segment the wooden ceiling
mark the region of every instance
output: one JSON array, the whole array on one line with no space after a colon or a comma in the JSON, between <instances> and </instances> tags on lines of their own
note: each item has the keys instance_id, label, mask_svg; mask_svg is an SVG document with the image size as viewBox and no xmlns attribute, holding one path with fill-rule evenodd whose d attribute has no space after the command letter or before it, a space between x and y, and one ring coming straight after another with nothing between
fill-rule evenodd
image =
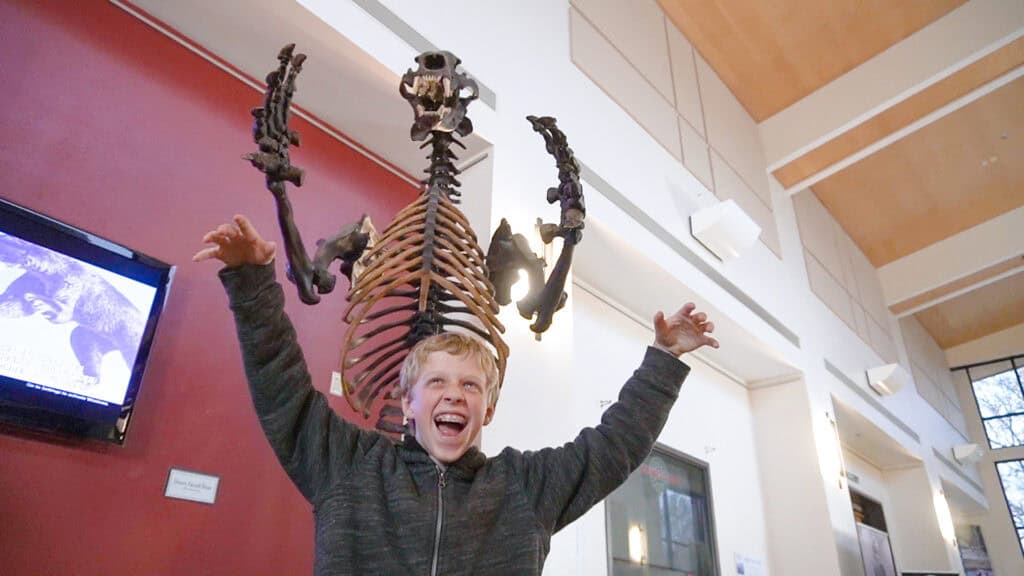
<instances>
[{"instance_id":1,"label":"wooden ceiling","mask_svg":"<svg viewBox=\"0 0 1024 576\"><path fill-rule=\"evenodd\" d=\"M945 349L1024 323L1024 268L1018 273L917 313L915 317L932 336L940 347Z\"/></svg>"},{"instance_id":2,"label":"wooden ceiling","mask_svg":"<svg viewBox=\"0 0 1024 576\"><path fill-rule=\"evenodd\" d=\"M963 4L965 0L830 0L826 2L793 0L658 0L673 23L685 35L757 122L766 119Z\"/></svg>"},{"instance_id":3,"label":"wooden ceiling","mask_svg":"<svg viewBox=\"0 0 1024 576\"><path fill-rule=\"evenodd\" d=\"M1024 64L1024 38L1017 34L974 60L948 63L951 73L894 102L877 102L872 115L812 145L773 168L772 174L790 194L809 188L877 269L1024 205ZM658 0L669 18L722 79L757 123L765 120L965 4L964 0L774 0ZM943 349L1024 322L1024 273L1017 274L1023 254L998 254L984 270L968 270L940 285L922 286L920 292L888 304L895 315L914 314Z\"/></svg>"},{"instance_id":4,"label":"wooden ceiling","mask_svg":"<svg viewBox=\"0 0 1024 576\"><path fill-rule=\"evenodd\" d=\"M879 267L1024 204L1024 78L1020 78L963 108L886 147L813 186L813 191L874 265Z\"/></svg>"}]
</instances>

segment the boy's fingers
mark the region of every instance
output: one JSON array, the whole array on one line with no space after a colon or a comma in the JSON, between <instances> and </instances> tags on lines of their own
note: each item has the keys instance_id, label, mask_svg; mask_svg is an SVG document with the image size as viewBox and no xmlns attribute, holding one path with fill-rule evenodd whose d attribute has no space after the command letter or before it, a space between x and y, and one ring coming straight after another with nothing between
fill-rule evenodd
<instances>
[{"instance_id":1,"label":"boy's fingers","mask_svg":"<svg viewBox=\"0 0 1024 576\"><path fill-rule=\"evenodd\" d=\"M656 333L660 333L668 329L668 324L662 311L658 311L655 315L653 320Z\"/></svg>"},{"instance_id":2,"label":"boy's fingers","mask_svg":"<svg viewBox=\"0 0 1024 576\"><path fill-rule=\"evenodd\" d=\"M259 238L259 235L247 217L243 215L235 215L233 219L235 225L239 230L243 237L250 240Z\"/></svg>"},{"instance_id":3,"label":"boy's fingers","mask_svg":"<svg viewBox=\"0 0 1024 576\"><path fill-rule=\"evenodd\" d=\"M218 229L209 232L203 236L204 237L200 240L204 243L215 243L219 245L225 243L229 241L229 237Z\"/></svg>"},{"instance_id":4,"label":"boy's fingers","mask_svg":"<svg viewBox=\"0 0 1024 576\"><path fill-rule=\"evenodd\" d=\"M240 226L236 222L232 221L225 224L231 235L235 237L241 237L243 233Z\"/></svg>"},{"instance_id":5,"label":"boy's fingers","mask_svg":"<svg viewBox=\"0 0 1024 576\"><path fill-rule=\"evenodd\" d=\"M708 322L703 325L703 331L706 333L710 333L714 331L714 326L713 322Z\"/></svg>"},{"instance_id":6,"label":"boy's fingers","mask_svg":"<svg viewBox=\"0 0 1024 576\"><path fill-rule=\"evenodd\" d=\"M719 343L716 339L709 337L704 337L703 341L704 343L705 344L710 346L715 349L719 348Z\"/></svg>"},{"instance_id":7,"label":"boy's fingers","mask_svg":"<svg viewBox=\"0 0 1024 576\"><path fill-rule=\"evenodd\" d=\"M211 247L205 248L197 252L192 258L192 262L199 262L205 260L211 259L216 257L219 249L219 247Z\"/></svg>"},{"instance_id":8,"label":"boy's fingers","mask_svg":"<svg viewBox=\"0 0 1024 576\"><path fill-rule=\"evenodd\" d=\"M687 317L682 308L674 313L666 319L666 322L672 324L678 324L682 321Z\"/></svg>"},{"instance_id":9,"label":"boy's fingers","mask_svg":"<svg viewBox=\"0 0 1024 576\"><path fill-rule=\"evenodd\" d=\"M221 238L225 240L230 240L235 234L235 230L233 226L225 223L218 226L216 230L216 235Z\"/></svg>"},{"instance_id":10,"label":"boy's fingers","mask_svg":"<svg viewBox=\"0 0 1024 576\"><path fill-rule=\"evenodd\" d=\"M707 321L707 317L705 313L700 312L695 314L690 317L692 321L697 324L701 324Z\"/></svg>"}]
</instances>

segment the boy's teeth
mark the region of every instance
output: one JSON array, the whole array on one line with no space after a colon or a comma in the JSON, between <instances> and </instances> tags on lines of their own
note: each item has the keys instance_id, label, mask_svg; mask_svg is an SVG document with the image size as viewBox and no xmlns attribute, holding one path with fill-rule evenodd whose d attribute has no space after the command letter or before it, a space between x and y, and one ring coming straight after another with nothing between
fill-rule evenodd
<instances>
[{"instance_id":1,"label":"boy's teeth","mask_svg":"<svg viewBox=\"0 0 1024 576\"><path fill-rule=\"evenodd\" d=\"M456 423L461 424L465 422L465 418L461 416L452 414L443 414L436 417L434 421L441 422L452 423Z\"/></svg>"}]
</instances>

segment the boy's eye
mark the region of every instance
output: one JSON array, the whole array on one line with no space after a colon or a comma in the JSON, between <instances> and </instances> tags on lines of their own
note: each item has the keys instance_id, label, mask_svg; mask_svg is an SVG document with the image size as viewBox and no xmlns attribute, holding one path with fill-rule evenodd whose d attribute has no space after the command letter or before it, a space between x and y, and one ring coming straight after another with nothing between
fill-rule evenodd
<instances>
[{"instance_id":1,"label":"boy's eye","mask_svg":"<svg viewBox=\"0 0 1024 576\"><path fill-rule=\"evenodd\" d=\"M470 389L475 391L480 389L480 385L478 383L470 381L468 381L463 383L464 388Z\"/></svg>"}]
</instances>

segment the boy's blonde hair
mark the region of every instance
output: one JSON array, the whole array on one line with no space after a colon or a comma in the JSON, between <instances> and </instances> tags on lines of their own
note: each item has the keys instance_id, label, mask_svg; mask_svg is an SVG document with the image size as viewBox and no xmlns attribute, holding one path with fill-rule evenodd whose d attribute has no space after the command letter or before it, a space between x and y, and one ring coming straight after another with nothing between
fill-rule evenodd
<instances>
[{"instance_id":1,"label":"boy's blonde hair","mask_svg":"<svg viewBox=\"0 0 1024 576\"><path fill-rule=\"evenodd\" d=\"M488 393L488 407L493 408L496 404L500 390L498 378L499 376L496 361L487 345L479 338L465 333L445 332L424 338L412 348L404 360L401 369L398 390L400 398L410 394L412 388L419 377L423 365L431 353L444 352L459 357L474 356L486 380L486 389Z\"/></svg>"}]
</instances>

